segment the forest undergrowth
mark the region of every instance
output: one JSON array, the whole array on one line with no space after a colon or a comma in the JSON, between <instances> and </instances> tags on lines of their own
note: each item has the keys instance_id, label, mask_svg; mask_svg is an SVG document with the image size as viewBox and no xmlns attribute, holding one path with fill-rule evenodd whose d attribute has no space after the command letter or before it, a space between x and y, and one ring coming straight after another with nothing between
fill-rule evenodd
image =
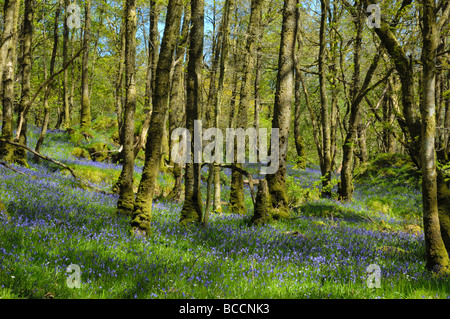
<instances>
[{"instance_id":1,"label":"forest undergrowth","mask_svg":"<svg viewBox=\"0 0 450 319\"><path fill-rule=\"evenodd\" d=\"M14 166L22 175L0 165L0 195L10 216L0 215L0 298L258 298L450 298L450 277L436 277L425 269L425 246L421 223L422 213L420 183L410 178L399 179L393 166L387 174L361 175L356 182L353 203L341 203L335 199L319 199L321 170L311 165L302 171L291 164L288 168L288 191L294 219L277 221L258 227L246 225L254 210L248 187L246 191L247 215L232 214L224 204L222 214L212 214L207 228L195 225L183 227L178 224L182 203L160 200L154 202L151 237L145 238L130 235L129 217L116 215L117 195L109 195L78 187L69 173L45 161L36 164L29 154L29 168ZM74 168L81 178L106 191L110 191L121 170L120 165L100 163L74 157L70 152L74 146L63 131L50 131L41 152ZM80 265L82 288L68 288L66 268L72 264ZM380 267L380 288L368 288L367 281L370 275L367 271L369 264ZM173 182L170 173L160 173L158 191L169 193ZM223 170L222 200L226 203L229 195L230 170ZM40 129L30 128L29 145L35 144ZM137 161L135 179L137 186L143 162ZM202 188L205 200L206 184Z\"/></svg>"}]
</instances>

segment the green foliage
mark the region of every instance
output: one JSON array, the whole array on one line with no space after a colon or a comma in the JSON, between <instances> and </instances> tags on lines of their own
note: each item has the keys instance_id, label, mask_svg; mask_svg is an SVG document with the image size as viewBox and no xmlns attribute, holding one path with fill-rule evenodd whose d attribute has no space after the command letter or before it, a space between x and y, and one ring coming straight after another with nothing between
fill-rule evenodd
<instances>
[{"instance_id":1,"label":"green foliage","mask_svg":"<svg viewBox=\"0 0 450 319\"><path fill-rule=\"evenodd\" d=\"M316 200L320 198L320 189L316 187L304 187L299 181L299 180L287 174L287 193L289 204L289 206L293 207L298 206L306 202Z\"/></svg>"},{"instance_id":2,"label":"green foliage","mask_svg":"<svg viewBox=\"0 0 450 319\"><path fill-rule=\"evenodd\" d=\"M98 142L93 143L87 146L86 147L93 161L102 162L108 160L111 154L110 151L110 147L104 143Z\"/></svg>"},{"instance_id":3,"label":"green foliage","mask_svg":"<svg viewBox=\"0 0 450 319\"><path fill-rule=\"evenodd\" d=\"M373 198L369 198L366 202L367 208L370 209L380 212L384 214L388 214L392 213L392 207L391 209L392 203L393 205L392 200L388 198L384 198L372 197Z\"/></svg>"},{"instance_id":4,"label":"green foliage","mask_svg":"<svg viewBox=\"0 0 450 319\"><path fill-rule=\"evenodd\" d=\"M101 116L95 120L92 126L93 130L100 133L104 133L105 134L113 131L117 131L118 124L117 120L112 117L106 116Z\"/></svg>"},{"instance_id":5,"label":"green foliage","mask_svg":"<svg viewBox=\"0 0 450 319\"><path fill-rule=\"evenodd\" d=\"M354 178L359 181L370 179L375 182L386 183L392 185L392 183L398 184L405 183L418 186L421 178L420 172L412 161L408 155L396 154L380 154L373 160L369 162L361 164L355 171Z\"/></svg>"},{"instance_id":6,"label":"green foliage","mask_svg":"<svg viewBox=\"0 0 450 319\"><path fill-rule=\"evenodd\" d=\"M72 155L78 158L81 158L90 160L91 158L89 153L86 149L79 147L73 148Z\"/></svg>"}]
</instances>

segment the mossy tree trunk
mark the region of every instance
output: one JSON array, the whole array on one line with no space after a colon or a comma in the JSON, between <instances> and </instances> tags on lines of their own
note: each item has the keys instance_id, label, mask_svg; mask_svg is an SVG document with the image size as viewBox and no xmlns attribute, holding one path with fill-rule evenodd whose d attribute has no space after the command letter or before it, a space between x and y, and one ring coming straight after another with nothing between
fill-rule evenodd
<instances>
[{"instance_id":1,"label":"mossy tree trunk","mask_svg":"<svg viewBox=\"0 0 450 319\"><path fill-rule=\"evenodd\" d=\"M197 157L194 153L195 134L201 134L201 132L194 132L195 128L194 121L200 119L201 113L201 78L203 62L204 13L204 0L191 0L191 27L189 45L189 55L187 81L186 125L191 135L191 150L190 154L191 158L190 163L186 163L185 182L185 200L181 211L180 224L186 224L194 222L198 223L202 223L202 208L201 191L200 187L201 183L201 159Z\"/></svg>"},{"instance_id":2,"label":"mossy tree trunk","mask_svg":"<svg viewBox=\"0 0 450 319\"><path fill-rule=\"evenodd\" d=\"M136 104L136 82L135 78L136 44L136 29L137 25L136 8L136 0L126 0L125 18L125 77L126 81L125 84L126 98L124 112L124 120L122 130L122 139L123 143L122 158L123 165L121 174L119 178L120 180L118 184L120 188L118 204L118 210L123 213L131 215L134 209L134 203L135 197L133 189L133 184L134 162L135 158L134 151L134 127Z\"/></svg>"},{"instance_id":3,"label":"mossy tree trunk","mask_svg":"<svg viewBox=\"0 0 450 319\"><path fill-rule=\"evenodd\" d=\"M144 148L147 139L149 126L151 121L152 97L155 85L155 73L159 54L158 35L159 34L158 27L160 8L160 4L152 0L150 3L150 26L148 60L146 82L146 93L144 99L144 113L146 118L142 126L142 128L134 148L135 157L137 156L140 150ZM168 145L167 147L168 140L166 127L164 128L163 143L163 149L162 154L168 154Z\"/></svg>"},{"instance_id":4,"label":"mossy tree trunk","mask_svg":"<svg viewBox=\"0 0 450 319\"><path fill-rule=\"evenodd\" d=\"M181 0L169 0L164 32L156 71L155 88L153 95L153 108L150 127L148 134L152 137L146 140L145 161L141 180L136 198L134 209L132 216L131 226L134 232L146 236L150 235L150 227L153 197L155 193L157 178L159 171L161 148L162 138L168 104L170 83L170 74L173 58L181 23L181 18L183 7Z\"/></svg>"},{"instance_id":5,"label":"mossy tree trunk","mask_svg":"<svg viewBox=\"0 0 450 319\"><path fill-rule=\"evenodd\" d=\"M379 28L374 28L375 33L377 34L382 44L386 49L392 61L399 76L401 84L402 110L403 119L397 116L398 123L406 135L409 145L408 152L415 164L420 167L420 155L421 125L417 110L417 106L415 102L414 85L414 69L403 48L395 36L392 30L395 26L391 26L382 20ZM369 0L364 0L364 11L369 4Z\"/></svg>"},{"instance_id":6,"label":"mossy tree trunk","mask_svg":"<svg viewBox=\"0 0 450 319\"><path fill-rule=\"evenodd\" d=\"M22 122L19 133L17 131L18 142L23 145L27 145L27 127L28 129L27 121L31 95L30 91L31 89L31 68L32 54L31 49L33 38L33 27L34 5L34 1L30 0L25 0L25 9L23 21L22 46L22 72L21 76L22 80L22 89L18 113L19 114L18 121ZM24 149L16 148L14 152L14 161L18 164L24 166L28 166L27 159L27 153Z\"/></svg>"},{"instance_id":7,"label":"mossy tree trunk","mask_svg":"<svg viewBox=\"0 0 450 319\"><path fill-rule=\"evenodd\" d=\"M27 145L27 121L31 95L30 91L31 87L30 78L31 80L32 58L32 42L33 32L34 0L25 0L24 5L25 7L24 14L22 40L22 75L21 73L22 87L21 98L18 113L20 119L23 123L18 134L19 137L18 142L23 145ZM15 162L20 165L24 166L28 166L27 159L27 152L21 148L15 148Z\"/></svg>"},{"instance_id":8,"label":"mossy tree trunk","mask_svg":"<svg viewBox=\"0 0 450 319\"><path fill-rule=\"evenodd\" d=\"M89 67L88 69L89 61L89 46L90 42L91 22L91 0L85 0L85 23L83 41L84 51L83 51L81 79L81 99L80 122L80 126L82 130L90 129L91 125L91 111L89 89Z\"/></svg>"},{"instance_id":9,"label":"mossy tree trunk","mask_svg":"<svg viewBox=\"0 0 450 319\"><path fill-rule=\"evenodd\" d=\"M5 49L4 58L4 68L1 69L3 85L3 97L2 102L3 106L2 123L2 131L1 138L7 140L12 140L13 136L13 112L15 71L16 59L16 50L18 38L18 24L20 1L13 0L5 1L4 10L4 31L1 52ZM7 162L14 162L14 147L7 143L0 143L0 158Z\"/></svg>"},{"instance_id":10,"label":"mossy tree trunk","mask_svg":"<svg viewBox=\"0 0 450 319\"><path fill-rule=\"evenodd\" d=\"M146 85L146 93L144 99L144 110L145 114L149 114L151 110L152 106L152 96L155 84L154 82L157 64L159 53L158 36L159 32L158 30L158 26L160 11L160 4L155 0L150 0L150 18L149 27L148 60L147 68Z\"/></svg>"},{"instance_id":11,"label":"mossy tree trunk","mask_svg":"<svg viewBox=\"0 0 450 319\"><path fill-rule=\"evenodd\" d=\"M185 85L184 66L183 60L186 54L186 49L189 32L189 26L191 17L190 5L186 3L184 10L184 18L179 41L176 49L175 60L177 63L174 69L170 102L169 119L169 132L171 132L177 128L184 126L185 110L184 89ZM167 198L178 200L181 198L182 190L182 182L183 172L181 163L173 163L173 159L171 158L174 167L173 170L173 174L175 181L174 186ZM172 149L172 140L169 138L170 145L170 149Z\"/></svg>"},{"instance_id":12,"label":"mossy tree trunk","mask_svg":"<svg viewBox=\"0 0 450 319\"><path fill-rule=\"evenodd\" d=\"M437 37L449 17L449 10L444 10L449 4L442 6L443 12L438 22L435 21L437 12L434 1L430 0L422 1L423 8L422 15L424 19L422 33L423 38L422 59L423 66L422 85L421 118L417 115L417 110L414 98L414 69L407 56L392 30L395 26L381 20L380 28L374 29L394 64L400 78L402 95L402 110L404 119L398 117L398 122L403 132L407 134L408 144L407 151L415 164L422 169L423 207L423 218L426 247L427 269L445 268L449 266L448 254L441 234L450 232L450 223L444 223L440 226L439 214L448 215L446 204L448 197L437 176L435 161L435 146L434 142L435 130L435 88ZM369 4L369 0L364 0L365 10Z\"/></svg>"},{"instance_id":13,"label":"mossy tree trunk","mask_svg":"<svg viewBox=\"0 0 450 319\"><path fill-rule=\"evenodd\" d=\"M263 3L263 0L251 0L251 9L246 46L242 59L243 61L243 75L241 84L239 106L237 116L236 127L246 130L248 118L248 109L252 99L251 93L252 83L252 76L255 64L255 51L256 41L260 24L260 20ZM237 214L244 214L246 210L244 202L244 186L242 174L236 170L232 170L230 193L230 203L229 207L231 211ZM235 160L237 155L237 143L234 143L235 151ZM237 167L242 168L242 163L236 163Z\"/></svg>"},{"instance_id":14,"label":"mossy tree trunk","mask_svg":"<svg viewBox=\"0 0 450 319\"><path fill-rule=\"evenodd\" d=\"M278 209L283 216L289 213L289 206L286 188L286 179L287 157L288 144L291 114L291 106L293 99L294 77L294 59L296 38L297 26L297 0L286 0L283 9L283 18L279 56L277 82L274 107L274 114L272 124L272 128L279 128L279 167L276 173L267 175L266 177L270 194L272 207Z\"/></svg>"},{"instance_id":15,"label":"mossy tree trunk","mask_svg":"<svg viewBox=\"0 0 450 319\"><path fill-rule=\"evenodd\" d=\"M269 222L271 218L270 210L271 212L270 198L268 190L268 185L266 180L261 179L258 185L258 189L255 202L254 212L251 221L250 219L250 224L257 225L263 224Z\"/></svg>"},{"instance_id":16,"label":"mossy tree trunk","mask_svg":"<svg viewBox=\"0 0 450 319\"><path fill-rule=\"evenodd\" d=\"M422 0L422 13L423 19L422 34L423 38L422 55L423 72L422 75L422 97L420 106L422 122L421 158L422 168L423 219L427 261L427 269L437 271L443 271L450 272L449 257L441 235L438 204L435 139L436 131L436 116L435 118L436 107L435 102L436 60L438 41L438 29L436 23L436 5L434 0ZM441 222L448 222L448 220L444 220Z\"/></svg>"}]
</instances>

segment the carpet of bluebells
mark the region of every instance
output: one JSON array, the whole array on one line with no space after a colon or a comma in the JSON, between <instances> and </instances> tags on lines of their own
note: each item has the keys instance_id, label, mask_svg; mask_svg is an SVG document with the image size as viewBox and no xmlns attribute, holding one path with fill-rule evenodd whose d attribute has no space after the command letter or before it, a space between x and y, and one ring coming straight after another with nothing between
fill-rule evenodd
<instances>
[{"instance_id":1,"label":"carpet of bluebells","mask_svg":"<svg viewBox=\"0 0 450 319\"><path fill-rule=\"evenodd\" d=\"M14 167L28 175L20 175L0 165L0 196L10 215L9 219L2 215L0 223L0 298L450 298L450 278L437 278L425 271L423 234L411 234L402 230L403 225L412 222L420 223L420 191L410 186L387 188L369 182L356 186L355 200L349 204L342 204L332 199L318 199L313 196L320 184L320 171L312 166L303 171L289 165L289 186L292 192L309 190L311 197L296 210L297 219L275 222L261 227L248 227L247 222L253 212L248 187L246 202L249 211L246 216L232 214L225 209L223 214L212 214L208 228L197 226L180 227L178 223L181 207L181 203L161 201L153 203L152 235L148 239L130 235L129 218L115 215L117 195L107 195L79 188L68 174L47 162L35 163L29 157L30 168ZM70 155L70 146L61 131L50 131L43 149L44 154L70 165L87 166L94 170L115 171L120 173L120 166L77 159ZM78 264L81 269L81 288L70 289L67 284L69 264ZM372 264L379 265L381 288L369 288L367 282L371 275L366 269ZM381 203L390 202L389 210L373 205L375 197ZM228 201L229 183L223 186L223 201ZM95 186L106 189L112 185L99 183ZM167 177L161 174L160 183L167 183ZM29 145L35 144L34 134L29 140ZM142 166L137 165L136 170L140 174ZM384 230L373 225L386 225ZM229 178L231 172L225 171L225 175Z\"/></svg>"}]
</instances>

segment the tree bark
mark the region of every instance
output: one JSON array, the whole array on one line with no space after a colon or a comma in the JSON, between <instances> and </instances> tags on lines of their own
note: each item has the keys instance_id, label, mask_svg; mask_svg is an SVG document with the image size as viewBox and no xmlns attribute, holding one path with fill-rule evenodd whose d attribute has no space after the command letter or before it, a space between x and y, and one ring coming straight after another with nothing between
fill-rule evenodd
<instances>
[{"instance_id":1,"label":"tree bark","mask_svg":"<svg viewBox=\"0 0 450 319\"><path fill-rule=\"evenodd\" d=\"M91 125L91 111L89 89L89 67L88 69L89 61L89 47L91 27L91 0L86 0L85 5L85 23L83 43L84 49L82 62L81 87L81 99L80 122L80 126L82 130L90 129Z\"/></svg>"},{"instance_id":2,"label":"tree bark","mask_svg":"<svg viewBox=\"0 0 450 319\"><path fill-rule=\"evenodd\" d=\"M254 70L255 62L255 46L260 24L259 22L263 4L263 0L251 0L251 7L250 20L248 28L246 47L243 58L243 75L241 84L239 105L237 117L236 127L246 130L248 119L248 109L251 102L252 75ZM232 174L230 190L230 203L229 207L232 212L238 214L244 214L246 210L244 202L244 189L243 176L238 170L233 170ZM237 143L233 143L235 150L235 161L237 154ZM242 168L242 163L236 163L237 167Z\"/></svg>"},{"instance_id":3,"label":"tree bark","mask_svg":"<svg viewBox=\"0 0 450 319\"><path fill-rule=\"evenodd\" d=\"M219 66L219 74L218 87L215 102L215 124L216 128L220 129L220 125L222 110L222 105L224 86L226 65L228 58L229 48L229 44L231 13L234 6L235 5L234 0L225 0L224 10L222 34L222 45ZM221 191L220 174L221 170L220 166L214 166L214 186L213 207L213 211L218 212L222 212L221 201Z\"/></svg>"},{"instance_id":4,"label":"tree bark","mask_svg":"<svg viewBox=\"0 0 450 319\"><path fill-rule=\"evenodd\" d=\"M186 224L194 222L198 223L202 223L202 208L201 191L200 187L201 183L201 158L201 154L194 154L196 150L194 146L196 134L201 134L200 129L196 128L194 122L200 118L201 114L201 78L203 62L204 13L204 0L191 0L191 24L187 81L186 125L190 133L192 142L190 147L191 151L191 162L186 164L185 181L185 200L181 211L180 224Z\"/></svg>"},{"instance_id":5,"label":"tree bark","mask_svg":"<svg viewBox=\"0 0 450 319\"><path fill-rule=\"evenodd\" d=\"M71 126L71 122L70 109L68 89L68 70L66 69L63 74L63 91L62 89L63 97L64 119L64 127L67 131ZM67 22L68 16L67 8L70 4L69 0L64 0L64 5L66 9L64 17L63 42L63 64L66 64L68 60L68 55L69 33L69 27Z\"/></svg>"},{"instance_id":6,"label":"tree bark","mask_svg":"<svg viewBox=\"0 0 450 319\"><path fill-rule=\"evenodd\" d=\"M353 196L354 189L352 180L353 176L352 172L354 159L354 148L357 135L357 130L360 119L359 103L356 103L360 88L361 58L362 33L364 24L363 23L363 17L361 3L358 3L356 11L353 16L356 29L356 38L354 42L354 57L353 62L354 70L352 88L350 94L351 98L350 113L350 121L349 119L347 134L343 146L343 157L340 183L338 193L339 191L339 199L345 201L351 201Z\"/></svg>"},{"instance_id":7,"label":"tree bark","mask_svg":"<svg viewBox=\"0 0 450 319\"><path fill-rule=\"evenodd\" d=\"M158 41L158 26L160 6L157 2L152 0L150 3L150 21L149 50L147 71L146 84L146 93L144 99L144 113L146 117L134 149L135 156L137 156L139 152L145 145L147 139L148 131L151 119L152 101L152 92L154 91L155 83L154 84L157 63L159 54L158 49L159 48ZM169 151L165 147L168 141L166 127L164 127L163 144L163 155Z\"/></svg>"},{"instance_id":8,"label":"tree bark","mask_svg":"<svg viewBox=\"0 0 450 319\"><path fill-rule=\"evenodd\" d=\"M131 224L134 232L146 236L150 235L150 228L153 197L155 192L157 177L159 172L160 158L163 129L165 122L165 116L168 106L170 79L170 73L176 44L176 40L179 33L183 5L181 0L169 0L164 33L161 45L161 49L156 71L155 88L153 95L153 108L150 127L148 133L151 138L147 140L145 153L146 157L141 180L136 198Z\"/></svg>"},{"instance_id":9,"label":"tree bark","mask_svg":"<svg viewBox=\"0 0 450 319\"><path fill-rule=\"evenodd\" d=\"M124 18L121 25L119 48L120 50L118 64L117 73L115 81L115 108L117 116L118 123L119 143L122 147L124 142L122 141L123 136L122 132L124 119L123 100L123 83L125 63L125 56L126 37L125 28L126 22Z\"/></svg>"},{"instance_id":10,"label":"tree bark","mask_svg":"<svg viewBox=\"0 0 450 319\"><path fill-rule=\"evenodd\" d=\"M323 145L322 150L322 163L321 167L322 175L322 197L331 197L331 175L332 169L331 146L330 119L329 118L328 101L326 83L326 48L327 44L326 35L326 26L329 8L329 0L321 0L321 17L319 35L319 55L318 59L319 75L320 106L321 128L322 141Z\"/></svg>"},{"instance_id":11,"label":"tree bark","mask_svg":"<svg viewBox=\"0 0 450 319\"><path fill-rule=\"evenodd\" d=\"M435 1L431 0L422 0L423 19L422 34L423 38L422 57L423 70L422 77L422 96L420 108L422 121L421 160L422 166L423 221L425 238L427 264L427 270L450 272L449 257L442 238L440 229L437 190L437 180L435 150L436 119L435 115L436 109L435 103L436 57L438 41L438 31L436 23L436 14Z\"/></svg>"},{"instance_id":12,"label":"tree bark","mask_svg":"<svg viewBox=\"0 0 450 319\"><path fill-rule=\"evenodd\" d=\"M17 32L20 3L20 1L16 0L9 0L5 2L4 9L4 20L5 18L3 41L1 51L6 50L2 54L4 57L4 62L0 61L4 66L1 70L3 85L3 93L2 102L3 106L2 131L1 138L7 140L11 141L13 136L13 116L14 94L14 88L16 56L16 50L18 38L18 30ZM6 162L12 163L14 160L14 147L7 143L0 143L0 159L2 159Z\"/></svg>"},{"instance_id":13,"label":"tree bark","mask_svg":"<svg viewBox=\"0 0 450 319\"><path fill-rule=\"evenodd\" d=\"M276 94L275 92L274 114L272 124L272 128L279 128L279 168L275 174L270 174L266 176L269 191L271 199L271 204L274 209L278 209L282 217L286 217L289 213L289 206L286 188L286 179L287 157L291 112L291 104L293 99L294 77L294 61L297 25L297 0L286 0L284 5L278 68Z\"/></svg>"},{"instance_id":14,"label":"tree bark","mask_svg":"<svg viewBox=\"0 0 450 319\"><path fill-rule=\"evenodd\" d=\"M149 50L147 70L146 85L146 92L144 100L144 113L149 114L151 110L152 106L152 93L154 89L154 81L158 58L159 54L158 35L158 26L160 9L160 5L154 0L150 0L150 10L149 45Z\"/></svg>"},{"instance_id":15,"label":"tree bark","mask_svg":"<svg viewBox=\"0 0 450 319\"><path fill-rule=\"evenodd\" d=\"M32 46L33 28L34 6L34 0L25 0L24 5L25 5L23 25L23 32L22 36L23 40L22 45L22 73L21 77L22 83L22 87L21 98L18 113L20 114L19 119L23 121L23 125L18 133L19 137L18 141L20 144L27 145L27 121L30 99L31 81L30 83L32 68ZM15 149L15 163L24 166L28 166L27 159L27 153L22 149Z\"/></svg>"},{"instance_id":16,"label":"tree bark","mask_svg":"<svg viewBox=\"0 0 450 319\"><path fill-rule=\"evenodd\" d=\"M135 158L133 146L134 146L134 126L136 106L136 82L135 77L136 73L135 69L136 53L136 30L137 26L136 5L136 0L126 0L125 15L125 76L126 80L125 84L126 98L122 131L123 150L122 151L122 161L123 165L119 183L119 190L118 211L127 215L131 215L133 211L135 198L133 187L134 162Z\"/></svg>"},{"instance_id":17,"label":"tree bark","mask_svg":"<svg viewBox=\"0 0 450 319\"><path fill-rule=\"evenodd\" d=\"M169 131L172 132L183 125L185 120L185 109L184 90L185 84L184 77L184 65L183 60L186 54L186 49L188 41L190 20L191 18L190 5L186 3L184 11L184 18L179 42L176 49L175 58L176 64L174 71L170 101L169 122ZM167 197L178 201L181 197L182 191L182 182L183 172L181 163L173 163L173 159L171 158L174 167L173 172L175 183L173 188ZM172 140L169 138L170 145L170 149L172 149Z\"/></svg>"},{"instance_id":18,"label":"tree bark","mask_svg":"<svg viewBox=\"0 0 450 319\"><path fill-rule=\"evenodd\" d=\"M250 224L256 225L260 225L269 222L271 218L270 199L267 182L266 180L262 179L258 185L258 189L255 202L254 213L251 220L250 219Z\"/></svg>"},{"instance_id":19,"label":"tree bark","mask_svg":"<svg viewBox=\"0 0 450 319\"><path fill-rule=\"evenodd\" d=\"M436 175L444 177L446 172L439 170L436 174L434 141L435 115L435 67L437 40L436 38L449 16L449 3L445 3L443 7L443 13L440 19L436 24L436 9L433 0L423 0L423 16L424 20L422 32L423 39L422 58L423 67L422 82L422 93L421 110L422 122L416 111L416 106L414 100L414 69L392 31L388 23L382 20L379 28L374 29L389 54L399 75L402 88L402 110L405 120L399 119L398 121L402 130L407 136L407 150L412 160L422 170L423 208L424 230L427 254L427 268L433 270L437 267L448 268L448 257L447 253L450 249L450 242L444 247L442 234L450 234L450 222L446 222L450 213L450 208L447 204L450 197L446 189L444 178L436 178ZM368 5L368 0L364 1L365 9Z\"/></svg>"},{"instance_id":20,"label":"tree bark","mask_svg":"<svg viewBox=\"0 0 450 319\"><path fill-rule=\"evenodd\" d=\"M297 66L295 69L295 81L294 85L295 87L295 99L294 122L294 138L297 155L296 163L299 169L306 169L306 152L301 132L301 104L302 76L301 72ZM297 8L297 35L296 42L297 48L295 56L295 65L298 66L300 62L301 54L302 50L303 42L300 30L300 24L301 20L300 15L300 8Z\"/></svg>"},{"instance_id":21,"label":"tree bark","mask_svg":"<svg viewBox=\"0 0 450 319\"><path fill-rule=\"evenodd\" d=\"M5 0L4 3L4 12L3 16L4 22L3 34L1 38L0 47L0 79L3 79L3 74L5 69L7 56L13 42L15 33L17 32L18 15L20 6L20 0Z\"/></svg>"}]
</instances>

